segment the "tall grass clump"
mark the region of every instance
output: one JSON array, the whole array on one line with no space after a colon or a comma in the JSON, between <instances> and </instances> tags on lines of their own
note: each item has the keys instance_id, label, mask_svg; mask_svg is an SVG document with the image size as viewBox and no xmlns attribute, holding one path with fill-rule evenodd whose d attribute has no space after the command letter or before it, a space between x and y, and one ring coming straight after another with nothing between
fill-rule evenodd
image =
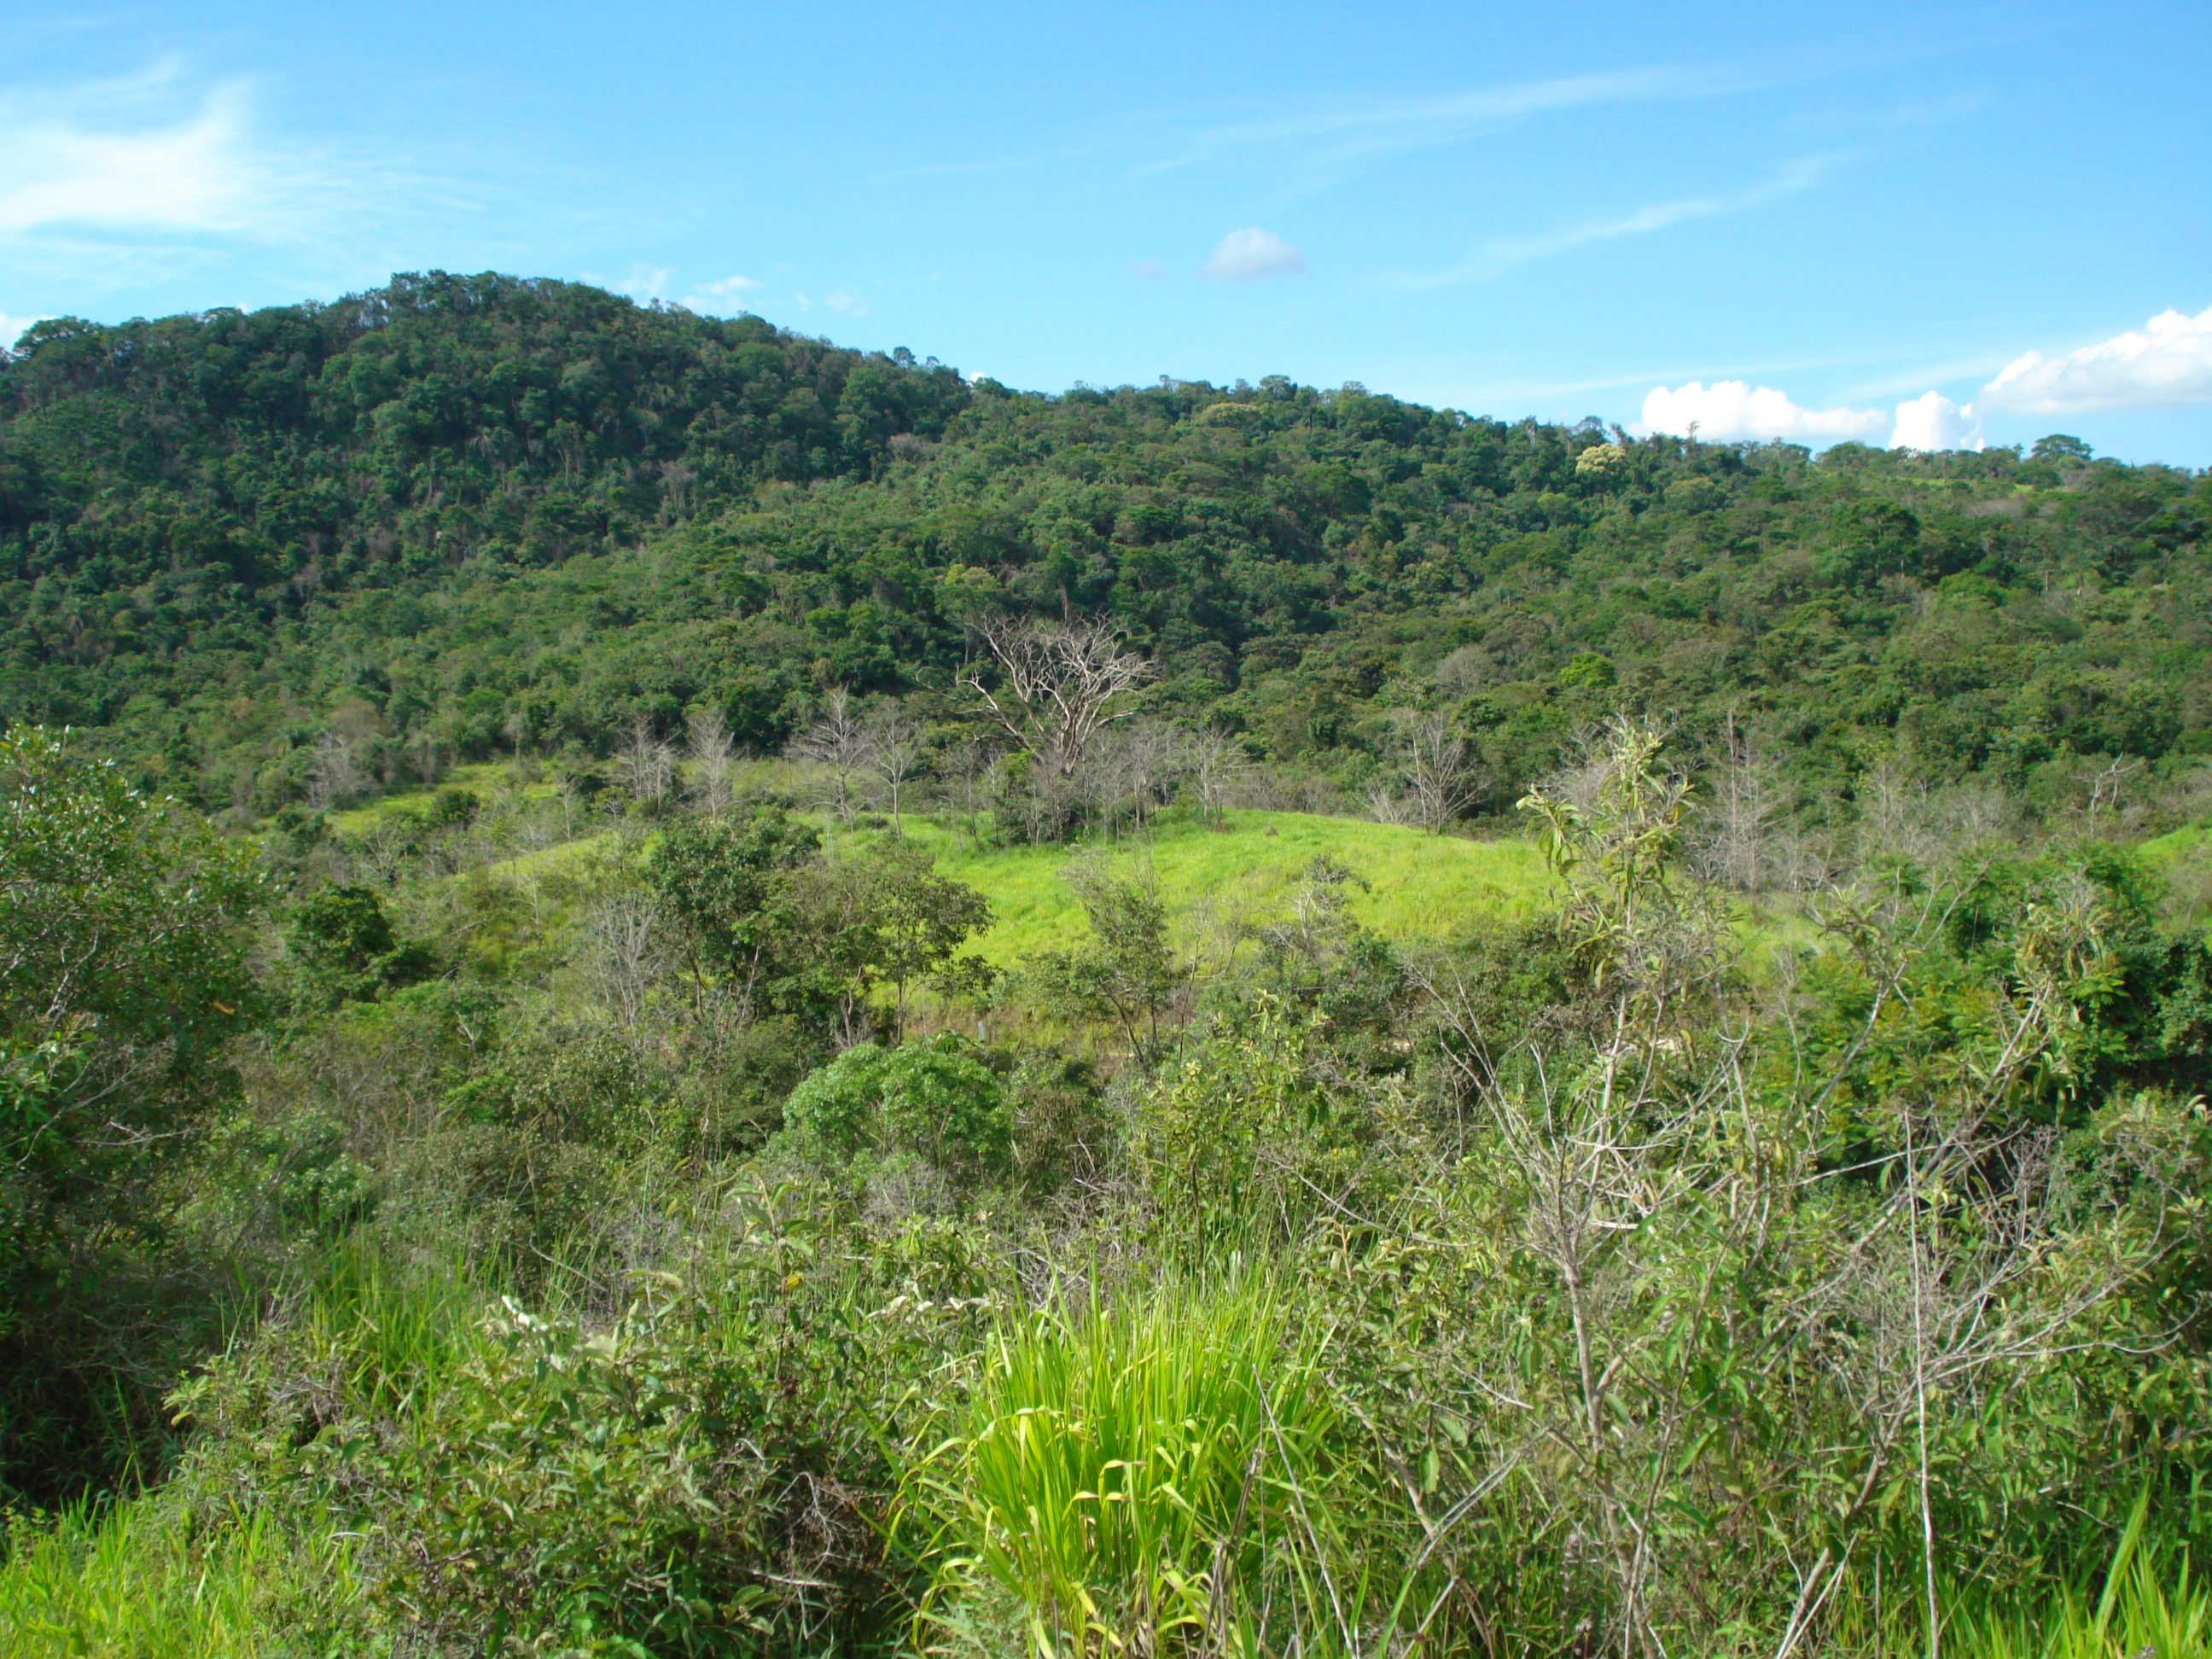
<instances>
[{"instance_id":1,"label":"tall grass clump","mask_svg":"<svg viewBox=\"0 0 2212 1659\"><path fill-rule=\"evenodd\" d=\"M999 1653L1017 1648L1039 1658L1111 1653L1320 1651L1353 1648L1363 1586L1339 1582L1328 1518L1340 1424L1320 1374L1328 1338L1263 1281L1246 1279L1214 1288L1171 1285L1143 1299L1124 1297L1086 1310L1056 1304L1003 1329L988 1346L969 1401L953 1414L953 1437L908 1480L906 1510L932 1523L938 1576L922 1615L926 1631L956 1648Z\"/></svg>"},{"instance_id":2,"label":"tall grass clump","mask_svg":"<svg viewBox=\"0 0 2212 1659\"><path fill-rule=\"evenodd\" d=\"M197 1526L167 1494L155 1494L112 1505L83 1505L40 1522L20 1514L8 1521L5 1565L0 1565L0 1654L11 1659L79 1659L81 1656L129 1656L131 1659L239 1659L239 1656L309 1652L313 1627L328 1622L313 1611L340 1612L358 1595L342 1545L329 1541L304 1547L267 1511L232 1513L216 1526Z\"/></svg>"},{"instance_id":3,"label":"tall grass clump","mask_svg":"<svg viewBox=\"0 0 2212 1659\"><path fill-rule=\"evenodd\" d=\"M2212 1651L2212 1589L2191 1572L2187 1553L2147 1550L2108 1580L2101 1595L2093 1599L2071 1587L2063 1587L2048 1601L2033 1607L1997 1606L1957 1613L1942 1644L1948 1659L2135 1659L2135 1656L2155 1656L2155 1659L2203 1659Z\"/></svg>"}]
</instances>

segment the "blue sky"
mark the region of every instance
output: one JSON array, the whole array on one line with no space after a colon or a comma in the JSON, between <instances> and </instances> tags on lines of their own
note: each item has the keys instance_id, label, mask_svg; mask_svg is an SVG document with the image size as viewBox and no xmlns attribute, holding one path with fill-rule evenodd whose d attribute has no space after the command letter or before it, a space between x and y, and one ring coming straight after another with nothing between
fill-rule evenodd
<instances>
[{"instance_id":1,"label":"blue sky","mask_svg":"<svg viewBox=\"0 0 2212 1659\"><path fill-rule=\"evenodd\" d=\"M1581 417L1810 441L2014 442L2063 429L2127 459L2212 465L2212 5L2112 3L1987 6L998 5L168 4L15 2L0 47L0 328L64 312L103 319L335 295L424 267L586 277L707 310L744 310L850 344L911 349L1024 387L1289 374L1503 416Z\"/></svg>"}]
</instances>

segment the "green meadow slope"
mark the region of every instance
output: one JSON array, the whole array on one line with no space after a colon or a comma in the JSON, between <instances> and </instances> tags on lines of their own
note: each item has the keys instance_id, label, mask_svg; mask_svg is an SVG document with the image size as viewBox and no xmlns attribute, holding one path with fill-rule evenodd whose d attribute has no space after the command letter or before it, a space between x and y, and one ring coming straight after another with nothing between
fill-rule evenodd
<instances>
[{"instance_id":1,"label":"green meadow slope","mask_svg":"<svg viewBox=\"0 0 2212 1659\"><path fill-rule=\"evenodd\" d=\"M1174 820L1146 836L1072 848L1063 846L985 847L934 823L910 823L906 834L937 855L940 872L985 892L994 906L994 924L977 947L993 963L1009 967L1028 954L1064 946L1085 931L1082 911L1062 873L1076 860L1102 860L1119 875L1149 883L1185 928L1194 932L1265 921L1284 914L1303 875L1318 858L1331 860L1353 872L1350 910L1358 922L1392 939L1444 938L1483 918L1522 919L1540 908L1550 883L1540 854L1530 842L1431 836L1415 829L1297 812L1233 811L1222 830Z\"/></svg>"}]
</instances>

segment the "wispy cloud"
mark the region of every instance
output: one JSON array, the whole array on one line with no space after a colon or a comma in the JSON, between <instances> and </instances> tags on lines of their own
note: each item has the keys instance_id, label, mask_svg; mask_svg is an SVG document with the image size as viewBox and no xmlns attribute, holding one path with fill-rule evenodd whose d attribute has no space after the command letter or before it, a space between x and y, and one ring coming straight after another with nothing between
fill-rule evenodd
<instances>
[{"instance_id":1,"label":"wispy cloud","mask_svg":"<svg viewBox=\"0 0 2212 1659\"><path fill-rule=\"evenodd\" d=\"M802 313L810 312L817 305L845 316L860 318L869 315L868 307L861 298L847 289L838 289L819 295L811 295L802 291L793 290L793 296Z\"/></svg>"},{"instance_id":2,"label":"wispy cloud","mask_svg":"<svg viewBox=\"0 0 2212 1659\"><path fill-rule=\"evenodd\" d=\"M276 128L264 111L260 88L246 79L210 81L173 56L133 74L57 84L0 86L0 264L23 291L46 286L78 296L173 283L185 270L222 270L251 260L255 287L276 277L312 293L427 262L500 261L554 222L578 216L574 188L507 159L429 155L365 137L343 147Z\"/></svg>"},{"instance_id":3,"label":"wispy cloud","mask_svg":"<svg viewBox=\"0 0 2212 1659\"><path fill-rule=\"evenodd\" d=\"M1529 261L1559 255L1589 245L1650 234L1690 221L1753 210L1814 187L1842 158L1818 155L1793 162L1770 179L1747 190L1685 198L1648 204L1621 216L1596 219L1528 235L1496 238L1486 242L1466 261L1441 271L1403 273L1389 279L1391 286L1408 289L1433 289L1486 280Z\"/></svg>"},{"instance_id":4,"label":"wispy cloud","mask_svg":"<svg viewBox=\"0 0 2212 1659\"><path fill-rule=\"evenodd\" d=\"M881 176L888 179L916 179L923 178L994 174L1087 159L1098 155L1109 147L1093 141L970 160L922 162L891 168Z\"/></svg>"},{"instance_id":5,"label":"wispy cloud","mask_svg":"<svg viewBox=\"0 0 2212 1659\"><path fill-rule=\"evenodd\" d=\"M171 59L138 76L87 83L57 91L15 88L0 91L0 234L19 234L48 228L239 234L271 228L264 204L279 182L247 143L248 88L243 82L226 82L195 97L184 94L178 65Z\"/></svg>"},{"instance_id":6,"label":"wispy cloud","mask_svg":"<svg viewBox=\"0 0 2212 1659\"><path fill-rule=\"evenodd\" d=\"M681 302L687 309L702 313L720 313L750 308L749 296L757 294L767 286L762 280L735 274L696 284Z\"/></svg>"},{"instance_id":7,"label":"wispy cloud","mask_svg":"<svg viewBox=\"0 0 2212 1659\"><path fill-rule=\"evenodd\" d=\"M1617 105L1691 100L1750 93L1825 79L1867 64L1829 53L1816 60L1751 64L1667 64L1506 83L1425 97L1340 97L1273 104L1247 103L1242 114L1210 114L1191 108L1131 110L1110 133L999 156L917 163L894 170L893 178L987 173L1153 152L1128 168L1137 179L1242 161L1288 167L1300 178L1292 193L1328 185L1377 160L1485 136L1550 113Z\"/></svg>"},{"instance_id":8,"label":"wispy cloud","mask_svg":"<svg viewBox=\"0 0 2212 1659\"><path fill-rule=\"evenodd\" d=\"M602 281L604 285L642 303L667 297L672 273L668 267L633 264L626 277L610 282L592 277L586 280Z\"/></svg>"},{"instance_id":9,"label":"wispy cloud","mask_svg":"<svg viewBox=\"0 0 2212 1659\"><path fill-rule=\"evenodd\" d=\"M1772 77L1740 69L1717 66L1663 65L1519 82L1424 99L1335 100L1286 112L1204 126L1191 133L1173 155L1137 169L1139 176L1197 166L1245 153L1303 148L1319 163L1339 167L1389 155L1433 146L1498 130L1541 113L1601 105L1696 98L1747 90L1771 82Z\"/></svg>"}]
</instances>

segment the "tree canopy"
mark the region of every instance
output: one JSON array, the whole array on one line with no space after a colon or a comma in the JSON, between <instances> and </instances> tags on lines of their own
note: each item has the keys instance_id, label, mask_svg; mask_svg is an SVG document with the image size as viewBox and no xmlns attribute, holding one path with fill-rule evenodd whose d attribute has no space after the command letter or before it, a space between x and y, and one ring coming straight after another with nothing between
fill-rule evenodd
<instances>
[{"instance_id":1,"label":"tree canopy","mask_svg":"<svg viewBox=\"0 0 2212 1659\"><path fill-rule=\"evenodd\" d=\"M1755 726L1807 788L1844 789L1875 754L1908 747L1924 770L2061 793L2089 763L2163 765L2212 750L2203 544L2212 482L2186 471L2096 459L2074 440L1970 454L1707 443L1426 409L1358 388L1187 382L1034 395L911 357L844 350L769 326L644 307L576 284L431 273L337 302L127 323L42 323L0 371L0 717L94 726L137 776L215 809L263 815L345 779L387 781L494 752L598 754L709 712L739 744L772 750L809 726L826 696L949 691L992 626L1097 617L1148 664L1150 708L1236 735L1255 758L1357 780L1389 762L1406 706L1447 710L1489 781L1474 809L1503 812L1577 729L1624 705L1664 714L1706 738L1731 717Z\"/></svg>"}]
</instances>

